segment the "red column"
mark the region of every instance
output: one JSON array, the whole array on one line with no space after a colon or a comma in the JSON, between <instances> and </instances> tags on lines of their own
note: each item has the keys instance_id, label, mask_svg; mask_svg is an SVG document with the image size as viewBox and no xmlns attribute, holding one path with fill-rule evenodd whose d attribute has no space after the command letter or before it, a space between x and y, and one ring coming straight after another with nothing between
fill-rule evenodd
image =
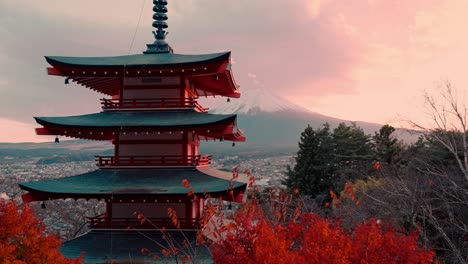
<instances>
[{"instance_id":1,"label":"red column","mask_svg":"<svg viewBox=\"0 0 468 264\"><path fill-rule=\"evenodd\" d=\"M188 142L188 132L186 131L184 131L182 142L182 151L183 161L184 159L185 163L188 163L189 159L188 158L188 151L187 149L189 145Z\"/></svg>"},{"instance_id":2,"label":"red column","mask_svg":"<svg viewBox=\"0 0 468 264\"><path fill-rule=\"evenodd\" d=\"M114 142L114 158L116 162L117 165L119 158L120 136L120 131L118 131L114 133L116 133L116 134L115 138L113 144Z\"/></svg>"},{"instance_id":3,"label":"red column","mask_svg":"<svg viewBox=\"0 0 468 264\"><path fill-rule=\"evenodd\" d=\"M200 219L203 215L204 211L204 200L203 198L199 198L198 201L198 205L199 209L198 210L199 217Z\"/></svg>"},{"instance_id":4,"label":"red column","mask_svg":"<svg viewBox=\"0 0 468 264\"><path fill-rule=\"evenodd\" d=\"M106 202L106 227L110 228L112 223L112 202Z\"/></svg>"},{"instance_id":5,"label":"red column","mask_svg":"<svg viewBox=\"0 0 468 264\"><path fill-rule=\"evenodd\" d=\"M192 218L192 213L191 206L192 204L189 199L185 203L185 221L184 226L188 228L192 227L191 226L191 222L193 217Z\"/></svg>"}]
</instances>

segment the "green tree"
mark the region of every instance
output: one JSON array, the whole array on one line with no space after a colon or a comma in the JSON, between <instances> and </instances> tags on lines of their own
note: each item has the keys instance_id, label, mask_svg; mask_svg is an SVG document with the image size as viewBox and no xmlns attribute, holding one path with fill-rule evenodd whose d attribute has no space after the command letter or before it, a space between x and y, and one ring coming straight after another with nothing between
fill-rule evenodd
<instances>
[{"instance_id":1,"label":"green tree","mask_svg":"<svg viewBox=\"0 0 468 264\"><path fill-rule=\"evenodd\" d=\"M353 124L350 127L342 123L331 132L329 124L325 124L316 130L309 126L302 132L299 144L299 148L294 169L288 167L287 178L283 183L290 189L297 189L303 194L326 200L331 189L340 193L346 181L357 179L367 175L373 155L370 136L365 134L361 128Z\"/></svg>"},{"instance_id":2,"label":"green tree","mask_svg":"<svg viewBox=\"0 0 468 264\"><path fill-rule=\"evenodd\" d=\"M395 128L389 125L385 125L377 132L375 134L372 138L374 145L374 149L375 157L378 161L385 162L391 164L395 164L400 160L403 149L402 145L393 135Z\"/></svg>"},{"instance_id":3,"label":"green tree","mask_svg":"<svg viewBox=\"0 0 468 264\"><path fill-rule=\"evenodd\" d=\"M402 161L408 163L411 167L426 171L433 171L440 170L440 168L449 168L453 172L459 171L463 173L460 169L459 163L457 161L457 157L460 161L464 159L463 155L463 134L455 131L445 131L435 130L419 137L418 141L408 147L402 154ZM450 138L452 146L456 151L456 158L453 156L455 156L446 146L436 139L438 137L445 137Z\"/></svg>"},{"instance_id":4,"label":"green tree","mask_svg":"<svg viewBox=\"0 0 468 264\"><path fill-rule=\"evenodd\" d=\"M324 193L328 193L332 186L333 165L332 163L333 155L331 142L332 138L330 131L330 125L326 124L316 130L309 126L301 134L299 145L299 150L296 159L296 164L293 170L288 166L287 179L283 182L289 189L297 189L303 194L310 195L315 198L316 196Z\"/></svg>"},{"instance_id":5,"label":"green tree","mask_svg":"<svg viewBox=\"0 0 468 264\"><path fill-rule=\"evenodd\" d=\"M370 140L370 136L364 133L364 131L354 123L350 127L344 123L340 123L333 131L332 139L333 145L333 150L335 154L335 166L342 168L352 168L353 163L357 161L364 161L372 159L372 146Z\"/></svg>"},{"instance_id":6,"label":"green tree","mask_svg":"<svg viewBox=\"0 0 468 264\"><path fill-rule=\"evenodd\" d=\"M349 126L344 123L340 123L333 131L332 137L333 159L334 172L332 176L333 178L333 188L336 192L340 192L344 188L344 184L349 181L365 178L368 174L373 157L372 144L371 145L370 135L365 134L363 130L354 123Z\"/></svg>"}]
</instances>

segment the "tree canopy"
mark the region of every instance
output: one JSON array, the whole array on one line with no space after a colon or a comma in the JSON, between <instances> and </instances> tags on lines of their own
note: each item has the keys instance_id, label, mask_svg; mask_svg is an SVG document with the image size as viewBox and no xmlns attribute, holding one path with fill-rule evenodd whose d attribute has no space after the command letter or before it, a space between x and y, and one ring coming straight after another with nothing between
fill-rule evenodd
<instances>
[{"instance_id":1,"label":"tree canopy","mask_svg":"<svg viewBox=\"0 0 468 264\"><path fill-rule=\"evenodd\" d=\"M396 163L400 160L402 151L403 151L403 147L401 143L393 135L395 128L389 125L385 125L377 132L375 134L372 138L374 144L374 148L375 156L376 160L392 164Z\"/></svg>"},{"instance_id":2,"label":"tree canopy","mask_svg":"<svg viewBox=\"0 0 468 264\"><path fill-rule=\"evenodd\" d=\"M9 264L76 264L81 263L81 259L73 260L66 259L59 253L58 249L62 242L55 236L45 234L45 227L36 219L34 214L28 206L22 206L20 209L13 201L7 202L0 199L0 263Z\"/></svg>"},{"instance_id":3,"label":"tree canopy","mask_svg":"<svg viewBox=\"0 0 468 264\"><path fill-rule=\"evenodd\" d=\"M315 129L309 126L302 132L299 144L299 150L296 159L297 162L293 170L288 167L288 177L285 183L288 186L293 189L298 189L302 192L316 196L328 190L332 187L332 178L334 169L333 165L332 136L330 132L330 128L328 124L324 124L321 128Z\"/></svg>"},{"instance_id":4,"label":"tree canopy","mask_svg":"<svg viewBox=\"0 0 468 264\"><path fill-rule=\"evenodd\" d=\"M332 219L325 219L311 213L298 213L288 217L280 206L276 206L272 217L264 213L261 207L254 201L245 205L234 217L234 221L223 229L218 236L223 238L214 243L210 247L215 263L263 263L267 264L272 263L362 263L434 263L434 252L426 250L418 245L417 241L418 233L414 232L408 235L400 234L394 229L386 227L377 220L371 219L362 224L355 227L352 232L348 232L340 226L339 222ZM283 200L276 205L284 204Z\"/></svg>"},{"instance_id":5,"label":"tree canopy","mask_svg":"<svg viewBox=\"0 0 468 264\"><path fill-rule=\"evenodd\" d=\"M362 166L362 162L367 163L371 161L373 156L370 136L365 134L362 129L354 124L349 126L344 123L340 123L332 132L328 123L316 129L309 126L302 132L299 144L299 150L296 157L296 164L293 169L288 167L287 178L283 183L291 189L298 189L301 193L315 197L323 196L328 194L330 190L334 189L339 191L342 187L345 181L358 176L354 173L356 167Z\"/></svg>"}]
</instances>

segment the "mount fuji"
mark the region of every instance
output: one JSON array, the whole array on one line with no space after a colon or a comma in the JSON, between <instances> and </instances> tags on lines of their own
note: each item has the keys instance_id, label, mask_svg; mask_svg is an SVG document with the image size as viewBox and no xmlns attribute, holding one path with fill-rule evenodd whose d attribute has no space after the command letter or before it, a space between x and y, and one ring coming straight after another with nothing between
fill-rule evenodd
<instances>
[{"instance_id":1,"label":"mount fuji","mask_svg":"<svg viewBox=\"0 0 468 264\"><path fill-rule=\"evenodd\" d=\"M241 143L237 145L241 148L278 148L276 147L296 149L302 131L309 125L316 128L327 122L333 127L337 126L340 122L351 123L350 121L340 119L313 112L303 107L297 105L263 88L256 88L242 91L242 96L238 99L231 99L210 111L210 113L219 114L232 114L234 113L238 115L238 127L243 130L247 139L246 143ZM381 128L380 124L361 122L355 122L367 133L372 133Z\"/></svg>"},{"instance_id":2,"label":"mount fuji","mask_svg":"<svg viewBox=\"0 0 468 264\"><path fill-rule=\"evenodd\" d=\"M222 105L212 110L212 113L219 114L230 114L234 113L244 115L257 115L263 113L276 113L287 112L306 113L310 111L307 109L292 103L270 92L263 88L244 90L240 99L231 99L231 102Z\"/></svg>"}]
</instances>

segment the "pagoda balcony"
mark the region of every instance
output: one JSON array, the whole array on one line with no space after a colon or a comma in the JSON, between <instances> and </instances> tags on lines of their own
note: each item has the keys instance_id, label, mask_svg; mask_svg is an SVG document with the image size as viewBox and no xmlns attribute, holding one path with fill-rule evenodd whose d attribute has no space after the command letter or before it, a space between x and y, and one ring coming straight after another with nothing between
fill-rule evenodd
<instances>
[{"instance_id":1,"label":"pagoda balcony","mask_svg":"<svg viewBox=\"0 0 468 264\"><path fill-rule=\"evenodd\" d=\"M106 111L119 110L131 109L132 110L186 110L193 109L199 112L203 112L204 113L208 111L208 109L201 106L196 100L191 98L182 99L122 99L124 100L116 99L106 99L102 98L101 101L102 108Z\"/></svg>"},{"instance_id":2,"label":"pagoda balcony","mask_svg":"<svg viewBox=\"0 0 468 264\"><path fill-rule=\"evenodd\" d=\"M127 229L131 228L138 229L160 229L164 228L168 229L175 228L171 219L172 218L147 218L143 221L135 216L131 218L117 218L107 219L104 213L95 217L87 217L87 221L89 228L98 229ZM193 218L178 218L179 229L200 229L200 223L199 219Z\"/></svg>"},{"instance_id":3,"label":"pagoda balcony","mask_svg":"<svg viewBox=\"0 0 468 264\"><path fill-rule=\"evenodd\" d=\"M111 156L96 156L96 165L101 168L122 167L186 167L207 166L211 164L211 155L203 156L197 155L195 156L117 156L119 157Z\"/></svg>"}]
</instances>

